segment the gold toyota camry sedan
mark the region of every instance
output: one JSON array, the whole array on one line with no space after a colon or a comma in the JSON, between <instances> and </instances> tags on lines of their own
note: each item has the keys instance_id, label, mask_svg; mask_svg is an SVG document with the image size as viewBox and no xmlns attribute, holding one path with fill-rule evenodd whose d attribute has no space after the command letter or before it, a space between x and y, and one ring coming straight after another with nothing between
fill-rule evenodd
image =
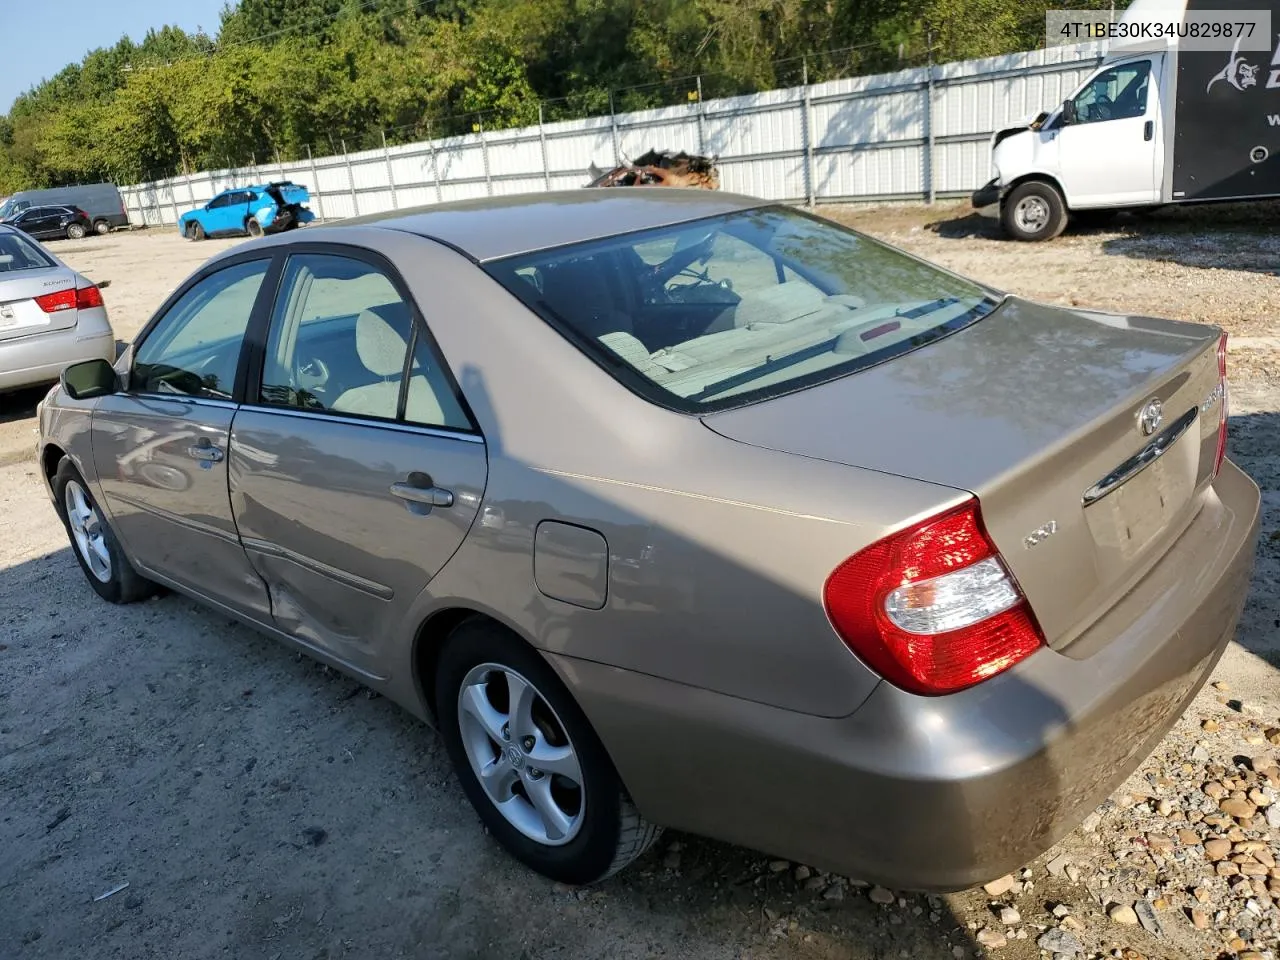
<instances>
[{"instance_id":1,"label":"gold toyota camry sedan","mask_svg":"<svg viewBox=\"0 0 1280 960\"><path fill-rule=\"evenodd\" d=\"M213 258L177 289L118 360L71 366L40 408L39 461L88 583L107 602L131 602L162 586L191 596L347 672L438 727L466 793L495 838L529 867L570 884L596 881L627 865L668 825L899 888L950 890L987 880L1034 856L1070 829L1135 768L1193 698L1233 635L1249 583L1259 516L1258 488L1224 456L1227 425L1225 337L1214 327L1037 305L967 280L814 215L729 193L673 190L579 191L445 204L252 241Z\"/></svg>"}]
</instances>

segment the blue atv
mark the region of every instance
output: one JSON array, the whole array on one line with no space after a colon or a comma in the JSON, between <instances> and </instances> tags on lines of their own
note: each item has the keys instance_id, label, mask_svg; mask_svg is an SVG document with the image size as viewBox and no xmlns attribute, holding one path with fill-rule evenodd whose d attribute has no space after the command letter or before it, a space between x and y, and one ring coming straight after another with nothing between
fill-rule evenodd
<instances>
[{"instance_id":1,"label":"blue atv","mask_svg":"<svg viewBox=\"0 0 1280 960\"><path fill-rule=\"evenodd\" d=\"M188 239L199 240L209 237L246 235L256 237L292 229L315 219L315 214L305 205L309 200L308 189L287 180L263 185L230 189L218 194L204 207L183 214L178 221L179 232Z\"/></svg>"}]
</instances>

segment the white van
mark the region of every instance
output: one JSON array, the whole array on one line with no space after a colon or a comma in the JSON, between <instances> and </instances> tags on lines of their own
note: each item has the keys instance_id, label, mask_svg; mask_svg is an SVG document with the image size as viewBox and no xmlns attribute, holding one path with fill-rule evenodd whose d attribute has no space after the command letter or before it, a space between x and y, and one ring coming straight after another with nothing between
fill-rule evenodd
<instances>
[{"instance_id":1,"label":"white van","mask_svg":"<svg viewBox=\"0 0 1280 960\"><path fill-rule=\"evenodd\" d=\"M1175 36L1162 51L1128 52L1114 41L1105 61L1062 105L1019 126L998 131L992 138L993 179L973 194L972 205L983 210L998 204L1002 225L1009 236L1028 241L1053 239L1063 231L1070 217L1099 220L1118 211L1171 204L1236 201L1280 196L1280 36L1280 0L1240 0L1231 10L1271 9L1274 48L1266 52L1230 51L1180 50ZM1121 21L1170 11L1169 0L1134 0ZM1191 0L1174 8L1178 20L1188 11L1209 11L1223 6L1210 0Z\"/></svg>"}]
</instances>

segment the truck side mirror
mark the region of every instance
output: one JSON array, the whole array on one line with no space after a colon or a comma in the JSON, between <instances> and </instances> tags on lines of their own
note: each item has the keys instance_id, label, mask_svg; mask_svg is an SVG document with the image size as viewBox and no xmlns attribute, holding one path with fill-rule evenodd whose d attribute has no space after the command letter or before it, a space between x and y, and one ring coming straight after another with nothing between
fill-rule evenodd
<instances>
[{"instance_id":1,"label":"truck side mirror","mask_svg":"<svg viewBox=\"0 0 1280 960\"><path fill-rule=\"evenodd\" d=\"M1073 99L1068 99L1063 102L1062 109L1062 116L1064 124L1076 123L1078 117L1075 104Z\"/></svg>"}]
</instances>

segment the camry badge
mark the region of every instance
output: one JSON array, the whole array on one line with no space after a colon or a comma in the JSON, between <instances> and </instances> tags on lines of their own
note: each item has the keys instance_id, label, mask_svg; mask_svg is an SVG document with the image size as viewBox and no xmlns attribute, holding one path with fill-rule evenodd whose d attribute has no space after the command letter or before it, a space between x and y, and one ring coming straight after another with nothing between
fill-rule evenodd
<instances>
[{"instance_id":1,"label":"camry badge","mask_svg":"<svg viewBox=\"0 0 1280 960\"><path fill-rule=\"evenodd\" d=\"M1138 426L1143 436L1150 436L1155 433L1162 423L1164 418L1162 402L1156 398L1151 400L1143 407L1138 416Z\"/></svg>"}]
</instances>

